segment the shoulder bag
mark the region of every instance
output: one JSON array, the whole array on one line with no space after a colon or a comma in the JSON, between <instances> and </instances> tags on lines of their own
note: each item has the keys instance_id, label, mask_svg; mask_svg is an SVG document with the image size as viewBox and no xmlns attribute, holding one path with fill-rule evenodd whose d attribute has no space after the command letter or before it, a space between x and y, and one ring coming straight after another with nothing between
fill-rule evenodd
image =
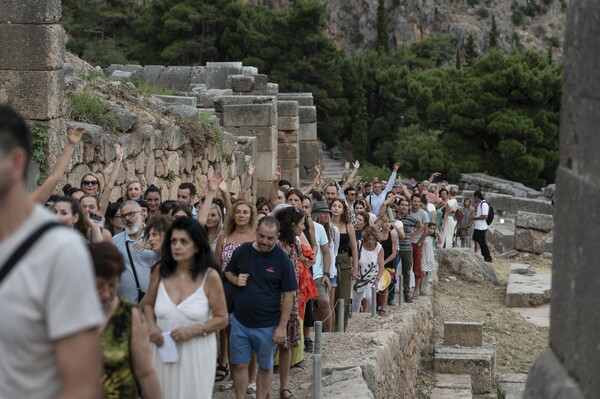
<instances>
[{"instance_id":1,"label":"shoulder bag","mask_svg":"<svg viewBox=\"0 0 600 399\"><path fill-rule=\"evenodd\" d=\"M130 251L129 244L129 239L128 241L126 237L125 239L126 249L133 273L137 290L138 292L138 302L139 304L142 300L145 294L146 293L142 291L138 278L135 265Z\"/></svg>"},{"instance_id":2,"label":"shoulder bag","mask_svg":"<svg viewBox=\"0 0 600 399\"><path fill-rule=\"evenodd\" d=\"M229 314L233 313L234 308L236 299L238 295L244 287L240 287L232 283L226 278L223 272L223 283L224 291L226 299L228 312ZM248 272L248 257L250 249L246 245L242 245L240 257L241 257L240 266L240 270L239 274Z\"/></svg>"}]
</instances>

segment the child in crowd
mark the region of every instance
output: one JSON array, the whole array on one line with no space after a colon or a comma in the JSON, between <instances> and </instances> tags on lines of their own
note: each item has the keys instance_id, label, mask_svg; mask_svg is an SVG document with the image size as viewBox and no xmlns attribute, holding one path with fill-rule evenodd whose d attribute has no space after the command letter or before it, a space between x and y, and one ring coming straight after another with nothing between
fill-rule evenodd
<instances>
[{"instance_id":1,"label":"child in crowd","mask_svg":"<svg viewBox=\"0 0 600 399\"><path fill-rule=\"evenodd\" d=\"M442 242L441 237L435 223L431 222L428 225L428 235L425 239L423 243L422 260L422 269L423 273L426 273L425 280L425 286L420 291L420 295L428 295L428 282L430 278L432 272L437 266L434 254L434 242L439 245Z\"/></svg>"}]
</instances>

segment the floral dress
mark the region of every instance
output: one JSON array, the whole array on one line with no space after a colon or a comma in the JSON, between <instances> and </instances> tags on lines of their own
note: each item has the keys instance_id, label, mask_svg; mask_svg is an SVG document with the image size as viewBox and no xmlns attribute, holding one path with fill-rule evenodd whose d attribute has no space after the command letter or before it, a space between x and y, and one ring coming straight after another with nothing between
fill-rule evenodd
<instances>
[{"instance_id":1,"label":"floral dress","mask_svg":"<svg viewBox=\"0 0 600 399\"><path fill-rule=\"evenodd\" d=\"M282 347L286 348L295 348L299 346L300 338L300 320L299 313L298 290L295 290L293 296L291 312L288 322L287 329L287 335L286 340ZM298 259L302 249L299 238L297 238L295 243L291 248L288 254L293 265L297 284L299 285ZM285 250L285 247L280 243L279 245Z\"/></svg>"}]
</instances>

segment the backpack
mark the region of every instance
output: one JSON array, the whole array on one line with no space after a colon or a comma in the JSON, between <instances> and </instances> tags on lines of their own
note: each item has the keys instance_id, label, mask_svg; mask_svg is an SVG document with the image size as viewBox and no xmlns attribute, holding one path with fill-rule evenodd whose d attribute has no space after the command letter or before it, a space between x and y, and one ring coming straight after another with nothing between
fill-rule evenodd
<instances>
[{"instance_id":1,"label":"backpack","mask_svg":"<svg viewBox=\"0 0 600 399\"><path fill-rule=\"evenodd\" d=\"M495 214L494 216L494 211L492 206L488 203L488 209L489 207L488 214L486 220L487 225L491 225L493 221ZM488 202L484 200L482 203L485 202L487 203Z\"/></svg>"}]
</instances>

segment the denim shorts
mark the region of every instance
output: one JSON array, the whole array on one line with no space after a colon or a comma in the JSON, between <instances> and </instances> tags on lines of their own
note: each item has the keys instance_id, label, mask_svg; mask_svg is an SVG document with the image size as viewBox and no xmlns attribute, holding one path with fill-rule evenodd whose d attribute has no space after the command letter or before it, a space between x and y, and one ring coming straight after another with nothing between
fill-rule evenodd
<instances>
[{"instance_id":1,"label":"denim shorts","mask_svg":"<svg viewBox=\"0 0 600 399\"><path fill-rule=\"evenodd\" d=\"M338 276L336 275L337 276L333 277L330 278L331 286L333 288L337 287L338 283Z\"/></svg>"},{"instance_id":2,"label":"denim shorts","mask_svg":"<svg viewBox=\"0 0 600 399\"><path fill-rule=\"evenodd\" d=\"M250 363L252 352L256 352L258 364L261 369L268 370L272 369L274 364L274 357L277 346L273 343L272 338L275 330L277 326L254 328L248 327L237 321L234 315L231 315L230 355L231 363L235 365Z\"/></svg>"}]
</instances>

